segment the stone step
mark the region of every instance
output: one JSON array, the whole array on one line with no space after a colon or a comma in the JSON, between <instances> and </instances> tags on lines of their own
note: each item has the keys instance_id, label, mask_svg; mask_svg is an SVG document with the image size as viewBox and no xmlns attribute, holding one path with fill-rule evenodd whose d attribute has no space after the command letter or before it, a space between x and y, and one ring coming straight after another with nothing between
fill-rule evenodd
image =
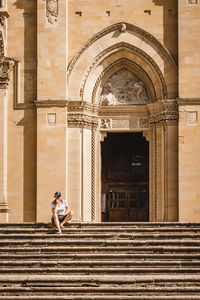
<instances>
[{"instance_id":1,"label":"stone step","mask_svg":"<svg viewBox=\"0 0 200 300\"><path fill-rule=\"evenodd\" d=\"M0 287L0 295L7 295L11 294L16 295L16 294L23 295L40 295L51 294L60 296L68 295L66 296L82 294L83 295L94 295L92 296L101 295L128 295L137 296L137 295L141 296L142 295L146 296L151 295L160 295L158 294L167 295L179 295L183 294L191 296L192 295L200 295L200 287L137 287L90 287L85 287L28 287Z\"/></svg>"},{"instance_id":2,"label":"stone step","mask_svg":"<svg viewBox=\"0 0 200 300\"><path fill-rule=\"evenodd\" d=\"M200 254L183 254L181 253L177 254L171 253L173 254L162 254L158 253L152 254L151 253L147 254L132 254L128 253L124 254L118 253L111 254L105 253L102 254L98 253L80 253L72 254L74 253L62 254L55 253L53 254L48 252L44 254L40 253L31 254L27 253L22 254L14 253L16 254L8 253L0 253L0 261L5 259L10 261L17 260L43 260L41 261L58 260L94 260L109 259L110 261L114 261L118 260L123 261L128 259L135 261L148 260L155 261L159 260L161 261L165 260L170 261L193 261L197 260L200 261Z\"/></svg>"},{"instance_id":3,"label":"stone step","mask_svg":"<svg viewBox=\"0 0 200 300\"><path fill-rule=\"evenodd\" d=\"M155 300L162 299L200 299L200 223L92 223L72 223L65 228L62 235L54 234L55 228L49 223L25 223L15 224L0 224L0 299L37 299L72 299L83 300L96 299L121 299Z\"/></svg>"},{"instance_id":4,"label":"stone step","mask_svg":"<svg viewBox=\"0 0 200 300\"><path fill-rule=\"evenodd\" d=\"M136 296L112 295L113 296L101 295L96 296L90 295L82 296L84 295L68 296L58 296L52 295L44 296L38 295L40 296L25 296L19 295L21 296L0 296L0 300L67 300L117 300L200 300L200 296L196 295L190 296L192 295L177 295L179 296L173 295L168 295L164 296L156 295L151 295L143 296L145 295L140 296L140 295Z\"/></svg>"},{"instance_id":5,"label":"stone step","mask_svg":"<svg viewBox=\"0 0 200 300\"><path fill-rule=\"evenodd\" d=\"M128 274L166 274L200 274L200 267L174 267L170 266L162 267L137 267L133 268L133 267L104 267L64 267L60 266L56 268L43 268L35 266L36 267L0 267L0 274L57 274L63 274L67 273L74 274Z\"/></svg>"},{"instance_id":6,"label":"stone step","mask_svg":"<svg viewBox=\"0 0 200 300\"><path fill-rule=\"evenodd\" d=\"M166 253L179 253L183 254L194 253L200 254L200 246L186 246L182 245L170 246L144 246L146 245L138 246L132 246L134 245L126 246L100 246L102 247L90 245L86 247L86 246L77 247L76 245L74 246L68 246L48 246L48 244L43 244L42 247L38 247L36 243L35 247L29 245L32 243L27 243L26 246L21 247L16 245L11 246L8 242L8 247L0 247L0 253L19 253L21 254L29 252L30 253L57 253L55 254L62 253L110 253L124 253L135 254L139 253L143 254L148 253Z\"/></svg>"},{"instance_id":7,"label":"stone step","mask_svg":"<svg viewBox=\"0 0 200 300\"><path fill-rule=\"evenodd\" d=\"M53 245L58 247L66 245L74 246L78 247L89 246L97 246L101 247L106 246L118 246L122 245L127 246L147 246L145 247L152 246L178 246L182 247L183 246L191 246L189 247L195 246L200 248L200 240L186 239L173 239L175 240L170 239L166 240L160 239L154 239L140 240L134 239L130 240L124 239L100 239L96 240L88 239L64 239L59 237L55 239L53 238L47 241L42 239L36 239L31 240L27 238L22 240L8 239L7 238L0 240L0 247L7 247L5 246L16 247L33 246L35 245L43 247Z\"/></svg>"},{"instance_id":8,"label":"stone step","mask_svg":"<svg viewBox=\"0 0 200 300\"><path fill-rule=\"evenodd\" d=\"M153 260L155 261L147 260L139 260L135 261L127 260L126 261L118 260L113 261L107 260L79 260L73 261L61 259L62 260L42 261L43 260L28 261L24 259L23 261L16 260L12 261L2 261L0 266L0 270L8 267L31 268L34 270L35 268L39 268L43 269L48 268L67 268L65 267L73 268L77 267L78 268L86 268L90 267L95 268L115 268L113 267L120 268L138 268L142 267L151 268L171 268L175 269L181 267L184 271L184 268L195 268L196 270L200 269L200 261L196 260L192 261L179 260L181 261L172 260L174 261L165 261Z\"/></svg>"},{"instance_id":9,"label":"stone step","mask_svg":"<svg viewBox=\"0 0 200 300\"><path fill-rule=\"evenodd\" d=\"M104 233L72 233L70 232L66 233L64 229L61 235L60 235L53 233L44 234L40 233L31 234L29 233L20 233L0 234L0 240L5 239L6 241L10 240L12 241L20 239L21 241L26 240L47 240L47 241L52 239L54 240L58 240L69 239L67 240L76 239L91 239L96 240L101 239L118 239L122 240L127 239L135 240L142 239L142 240L147 239L160 239L167 240L165 239L180 240L184 239L195 240L200 240L200 232L198 233L190 233L192 232L186 233L144 233L146 232L140 233Z\"/></svg>"},{"instance_id":10,"label":"stone step","mask_svg":"<svg viewBox=\"0 0 200 300\"><path fill-rule=\"evenodd\" d=\"M166 227L171 226L175 228L176 227L192 227L190 226L196 227L200 227L200 223L198 222L79 222L71 221L70 226L78 227L79 228L84 226L87 227L100 227L102 228L108 226L113 226L113 227L117 226L124 227L128 227L132 226L145 228L146 227ZM15 226L20 227L18 226L25 227L32 227L36 228L44 226L49 226L53 223L49 222L36 222L38 223L32 222L18 222L10 223L12 222L8 223L2 223L1 222L0 227L11 227Z\"/></svg>"}]
</instances>

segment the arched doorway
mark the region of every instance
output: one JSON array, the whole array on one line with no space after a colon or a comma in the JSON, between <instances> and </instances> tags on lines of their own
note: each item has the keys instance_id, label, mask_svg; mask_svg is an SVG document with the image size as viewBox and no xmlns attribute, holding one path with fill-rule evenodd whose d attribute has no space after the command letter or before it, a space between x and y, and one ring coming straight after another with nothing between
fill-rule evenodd
<instances>
[{"instance_id":1,"label":"arched doorway","mask_svg":"<svg viewBox=\"0 0 200 300\"><path fill-rule=\"evenodd\" d=\"M131 220L140 221L144 220L155 221L176 221L178 216L177 189L177 121L178 115L176 99L177 95L177 71L175 62L165 47L151 35L143 30L133 25L124 23L126 30L122 32L120 23L111 26L94 35L80 50L70 63L68 70L68 95L70 100L68 107L68 149L76 149L68 153L68 198L75 198L74 206L78 208L77 219L85 221L101 221L103 201L101 194L105 195L102 184L101 169L101 145L106 139L106 135L112 134L142 132L149 142L149 209L145 216L135 217ZM119 191L116 197L123 196ZM129 221L130 217L123 219ZM112 38L115 33L116 39Z\"/></svg>"},{"instance_id":2,"label":"arched doorway","mask_svg":"<svg viewBox=\"0 0 200 300\"><path fill-rule=\"evenodd\" d=\"M101 145L102 165L102 221L113 222L124 222L149 221L149 144L145 139L141 133L137 132L138 133L108 133L107 137Z\"/></svg>"}]
</instances>

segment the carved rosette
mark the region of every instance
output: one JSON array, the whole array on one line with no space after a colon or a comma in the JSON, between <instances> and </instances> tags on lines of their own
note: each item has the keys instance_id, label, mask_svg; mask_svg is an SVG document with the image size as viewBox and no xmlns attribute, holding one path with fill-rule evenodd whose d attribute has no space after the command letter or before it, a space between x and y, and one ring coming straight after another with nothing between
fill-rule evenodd
<instances>
[{"instance_id":1,"label":"carved rosette","mask_svg":"<svg viewBox=\"0 0 200 300\"><path fill-rule=\"evenodd\" d=\"M0 57L0 86L1 90L3 87L4 89L7 88L10 80L11 72L13 68L15 63L14 60L11 59L6 57Z\"/></svg>"},{"instance_id":2,"label":"carved rosette","mask_svg":"<svg viewBox=\"0 0 200 300\"><path fill-rule=\"evenodd\" d=\"M58 13L58 0L46 0L46 15L48 22L52 24L56 22L57 21Z\"/></svg>"}]
</instances>

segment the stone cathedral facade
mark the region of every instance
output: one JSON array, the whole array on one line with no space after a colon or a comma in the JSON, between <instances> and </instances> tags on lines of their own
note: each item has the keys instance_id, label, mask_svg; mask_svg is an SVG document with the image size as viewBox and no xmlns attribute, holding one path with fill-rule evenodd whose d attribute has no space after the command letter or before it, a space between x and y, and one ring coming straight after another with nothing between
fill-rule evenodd
<instances>
[{"instance_id":1,"label":"stone cathedral facade","mask_svg":"<svg viewBox=\"0 0 200 300\"><path fill-rule=\"evenodd\" d=\"M0 222L37 222L50 220L50 205L54 192L59 190L68 201L74 212L74 220L91 222L184 221L200 221L200 23L200 0L194 0L6 0L0 0Z\"/></svg>"}]
</instances>

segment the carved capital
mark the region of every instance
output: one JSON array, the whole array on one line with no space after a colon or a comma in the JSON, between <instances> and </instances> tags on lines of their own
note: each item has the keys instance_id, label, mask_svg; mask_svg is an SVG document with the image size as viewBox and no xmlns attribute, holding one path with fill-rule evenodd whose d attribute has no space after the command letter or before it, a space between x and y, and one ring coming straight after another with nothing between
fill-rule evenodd
<instances>
[{"instance_id":1,"label":"carved capital","mask_svg":"<svg viewBox=\"0 0 200 300\"><path fill-rule=\"evenodd\" d=\"M83 114L70 114L72 113L68 114L67 123L68 121L68 127L71 128L78 128L95 129L95 131L98 125L98 118L96 117Z\"/></svg>"},{"instance_id":2,"label":"carved capital","mask_svg":"<svg viewBox=\"0 0 200 300\"><path fill-rule=\"evenodd\" d=\"M5 23L6 20L9 16L8 12L3 8L0 8L0 23L2 27L3 25L4 27Z\"/></svg>"},{"instance_id":3,"label":"carved capital","mask_svg":"<svg viewBox=\"0 0 200 300\"><path fill-rule=\"evenodd\" d=\"M14 60L11 59L6 57L0 57L0 88L7 88L10 80L11 72L13 68L15 63Z\"/></svg>"},{"instance_id":4,"label":"carved capital","mask_svg":"<svg viewBox=\"0 0 200 300\"><path fill-rule=\"evenodd\" d=\"M46 0L46 15L48 22L52 24L56 22L57 21L58 13L58 0Z\"/></svg>"},{"instance_id":5,"label":"carved capital","mask_svg":"<svg viewBox=\"0 0 200 300\"><path fill-rule=\"evenodd\" d=\"M147 105L150 123L151 124L165 124L170 125L177 124L178 122L178 108L177 101L175 100L163 100L158 102L150 104Z\"/></svg>"}]
</instances>

